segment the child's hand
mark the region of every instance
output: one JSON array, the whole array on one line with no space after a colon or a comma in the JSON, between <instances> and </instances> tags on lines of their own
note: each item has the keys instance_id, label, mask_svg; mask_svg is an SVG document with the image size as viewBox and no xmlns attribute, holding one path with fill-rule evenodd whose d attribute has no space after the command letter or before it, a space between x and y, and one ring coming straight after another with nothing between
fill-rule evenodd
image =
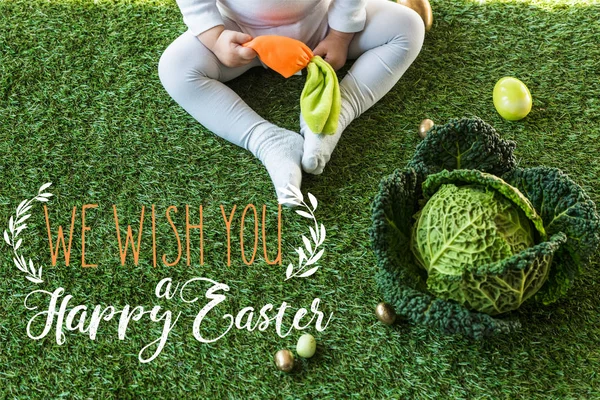
<instances>
[{"instance_id":1,"label":"child's hand","mask_svg":"<svg viewBox=\"0 0 600 400\"><path fill-rule=\"evenodd\" d=\"M252 49L241 46L242 44L252 40L251 36L243 33L229 30L224 30L216 41L212 50L217 57L225 66L232 67L239 67L247 64L255 58L258 54Z\"/></svg>"},{"instance_id":2,"label":"child's hand","mask_svg":"<svg viewBox=\"0 0 600 400\"><path fill-rule=\"evenodd\" d=\"M321 41L313 51L314 55L319 55L336 70L340 69L345 63L347 58L349 45L355 33L345 33L334 30L330 28L328 35Z\"/></svg>"},{"instance_id":3,"label":"child's hand","mask_svg":"<svg viewBox=\"0 0 600 400\"><path fill-rule=\"evenodd\" d=\"M237 31L225 30L222 25L212 29L198 36L198 37L217 57L226 67L237 67L245 65L252 61L258 54L252 49L241 46L242 44L252 40L251 36Z\"/></svg>"}]
</instances>

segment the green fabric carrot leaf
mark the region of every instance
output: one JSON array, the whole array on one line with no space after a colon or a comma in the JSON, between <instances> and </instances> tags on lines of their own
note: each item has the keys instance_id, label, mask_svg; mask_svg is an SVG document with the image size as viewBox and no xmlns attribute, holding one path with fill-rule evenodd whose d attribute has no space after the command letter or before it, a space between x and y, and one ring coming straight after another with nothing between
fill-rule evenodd
<instances>
[{"instance_id":1,"label":"green fabric carrot leaf","mask_svg":"<svg viewBox=\"0 0 600 400\"><path fill-rule=\"evenodd\" d=\"M300 98L301 113L310 130L315 133L334 134L337 128L341 105L341 96L337 76L330 64L325 61L319 56L314 56L309 63L307 67L307 79Z\"/></svg>"},{"instance_id":2,"label":"green fabric carrot leaf","mask_svg":"<svg viewBox=\"0 0 600 400\"><path fill-rule=\"evenodd\" d=\"M309 129L316 134L334 134L337 129L341 106L341 96L337 76L333 68L319 56L315 56L305 44L292 38L274 35L267 35L258 37L242 45L254 49L263 63L286 78L307 67L307 79L300 98L301 113Z\"/></svg>"}]
</instances>

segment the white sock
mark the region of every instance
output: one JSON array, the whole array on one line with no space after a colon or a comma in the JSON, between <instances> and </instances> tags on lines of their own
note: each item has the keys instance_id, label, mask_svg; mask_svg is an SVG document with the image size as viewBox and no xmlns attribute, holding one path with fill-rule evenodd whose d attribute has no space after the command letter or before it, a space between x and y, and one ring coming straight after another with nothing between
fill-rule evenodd
<instances>
[{"instance_id":1,"label":"white sock","mask_svg":"<svg viewBox=\"0 0 600 400\"><path fill-rule=\"evenodd\" d=\"M304 138L304 150L302 160L302 167L305 172L317 175L321 174L330 158L333 151L337 145L342 133L347 126L355 117L355 112L349 101L344 98L344 92L342 89L342 95L341 110L337 129L333 135L326 135L319 133L313 133L306 124L302 116L300 116L300 131Z\"/></svg>"},{"instance_id":2,"label":"white sock","mask_svg":"<svg viewBox=\"0 0 600 400\"><path fill-rule=\"evenodd\" d=\"M295 132L284 129L270 123L267 128L253 133L248 142L248 148L265 166L275 187L279 203L287 205L294 205L287 201L290 197L279 190L286 187L292 185L300 189L302 177L301 161L303 152L304 141L301 135Z\"/></svg>"}]
</instances>

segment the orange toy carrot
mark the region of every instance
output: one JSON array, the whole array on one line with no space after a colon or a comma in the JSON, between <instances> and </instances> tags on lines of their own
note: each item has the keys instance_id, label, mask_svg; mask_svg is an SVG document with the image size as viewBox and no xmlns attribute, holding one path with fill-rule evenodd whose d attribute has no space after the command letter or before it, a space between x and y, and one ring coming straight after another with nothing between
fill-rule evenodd
<instances>
[{"instance_id":1,"label":"orange toy carrot","mask_svg":"<svg viewBox=\"0 0 600 400\"><path fill-rule=\"evenodd\" d=\"M314 55L310 49L303 43L297 40L283 36L271 35L257 36L251 41L243 44L244 47L249 47L256 51L263 63L286 78L288 78L306 67Z\"/></svg>"},{"instance_id":2,"label":"orange toy carrot","mask_svg":"<svg viewBox=\"0 0 600 400\"><path fill-rule=\"evenodd\" d=\"M319 56L315 56L305 44L292 38L274 35L267 35L258 37L242 45L254 49L263 63L283 76L288 78L308 66L307 79L300 100L301 112L304 119L311 131L318 134L334 134L337 128L341 105L341 96L336 73L332 67Z\"/></svg>"}]
</instances>

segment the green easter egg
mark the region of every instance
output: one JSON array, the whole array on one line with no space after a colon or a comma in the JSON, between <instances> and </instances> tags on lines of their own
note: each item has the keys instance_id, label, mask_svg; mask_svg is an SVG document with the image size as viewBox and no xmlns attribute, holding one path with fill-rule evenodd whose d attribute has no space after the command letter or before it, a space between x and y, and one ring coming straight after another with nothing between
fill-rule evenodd
<instances>
[{"instance_id":1,"label":"green easter egg","mask_svg":"<svg viewBox=\"0 0 600 400\"><path fill-rule=\"evenodd\" d=\"M310 334L303 334L299 339L296 347L296 351L299 356L305 358L310 358L315 354L316 350L316 341L314 337Z\"/></svg>"}]
</instances>

